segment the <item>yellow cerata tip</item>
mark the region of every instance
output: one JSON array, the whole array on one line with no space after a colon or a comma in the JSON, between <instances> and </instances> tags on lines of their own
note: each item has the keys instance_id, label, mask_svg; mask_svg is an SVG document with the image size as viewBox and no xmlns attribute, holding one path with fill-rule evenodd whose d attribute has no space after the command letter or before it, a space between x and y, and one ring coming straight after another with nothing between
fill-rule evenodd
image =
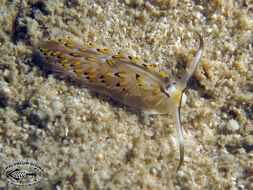
<instances>
[{"instance_id":1,"label":"yellow cerata tip","mask_svg":"<svg viewBox=\"0 0 253 190\"><path fill-rule=\"evenodd\" d=\"M182 94L183 90L183 88L177 88L174 93L173 96L173 97L176 102L176 103L180 104Z\"/></svg>"}]
</instances>

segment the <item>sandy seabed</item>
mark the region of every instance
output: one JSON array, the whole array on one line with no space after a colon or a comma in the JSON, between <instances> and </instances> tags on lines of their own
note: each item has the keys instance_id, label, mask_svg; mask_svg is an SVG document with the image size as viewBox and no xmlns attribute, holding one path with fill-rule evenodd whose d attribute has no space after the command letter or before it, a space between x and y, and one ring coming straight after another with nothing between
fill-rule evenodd
<instances>
[{"instance_id":1,"label":"sandy seabed","mask_svg":"<svg viewBox=\"0 0 253 190\"><path fill-rule=\"evenodd\" d=\"M36 163L44 169L44 182L29 189L195 189L253 189L253 33L253 2L249 0L238 1L228 0L197 1L185 0L181 1L173 0L96 0L92 1L78 0L67 1L59 0L51 1L29 0L25 1L15 0L3 0L0 5L0 161L1 172L11 163L19 161L28 161ZM199 66L186 92L187 100L181 111L185 142L185 161L179 172L175 176L175 170L179 157L176 131L169 115L150 116L116 102L107 96L90 91L77 85L67 77L44 69L36 63L33 54L38 43L45 37L55 37L61 35L77 36L86 42L92 42L102 47L109 48L115 52L122 52L138 58L162 71L178 76L185 72L185 67L192 61L198 46L198 39L194 34L194 29L204 37L205 50ZM3 171L0 175L0 189L18 189L17 187L7 184Z\"/></svg>"}]
</instances>

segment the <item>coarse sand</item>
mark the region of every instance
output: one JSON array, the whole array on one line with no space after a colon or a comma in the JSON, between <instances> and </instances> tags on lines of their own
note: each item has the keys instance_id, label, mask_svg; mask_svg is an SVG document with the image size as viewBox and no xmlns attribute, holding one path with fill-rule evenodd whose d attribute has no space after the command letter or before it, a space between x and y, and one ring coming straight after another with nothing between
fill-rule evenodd
<instances>
[{"instance_id":1,"label":"coarse sand","mask_svg":"<svg viewBox=\"0 0 253 190\"><path fill-rule=\"evenodd\" d=\"M210 1L188 0L76 0L69 1L59 0L25 0L1 0L0 5L0 154L0 189L19 189L14 185L6 183L4 169L13 162L22 161L34 162L44 169L44 179L40 184L29 187L31 189L182 189L186 190L207 189L253 189L253 33L253 2L249 0L214 0ZM39 42L45 37L56 37L60 35L76 36L86 42L92 42L101 47L108 48L115 52L122 52L138 58L164 72L171 73L176 77L180 77L195 56L200 42L193 31L197 31L203 36L205 47L203 56L186 93L187 99L181 110L181 117L184 130L185 148L185 162L176 175L175 170L179 160L177 134L170 115L147 115L135 109L121 104L105 95L96 93L79 86L65 76L45 69L35 62L34 53Z\"/></svg>"}]
</instances>

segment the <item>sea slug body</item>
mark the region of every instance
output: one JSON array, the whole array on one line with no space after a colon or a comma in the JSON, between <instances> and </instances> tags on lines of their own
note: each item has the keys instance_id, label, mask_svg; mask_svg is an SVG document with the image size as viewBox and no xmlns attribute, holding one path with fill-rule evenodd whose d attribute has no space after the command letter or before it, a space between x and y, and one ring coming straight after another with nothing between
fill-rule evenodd
<instances>
[{"instance_id":1,"label":"sea slug body","mask_svg":"<svg viewBox=\"0 0 253 190\"><path fill-rule=\"evenodd\" d=\"M177 81L171 81L168 75L163 72L157 72L155 68L149 65L143 64L136 58L121 53L115 54L110 49L102 49L91 43L89 44L83 43L80 39L73 37L50 38L42 41L38 48L40 63L48 69L68 75L72 80L92 90L108 95L124 104L138 108L149 114L171 114L177 127L179 137L180 155L180 161L177 168L178 171L184 160L184 150L182 130L180 119L180 111L182 95L187 87L187 83L195 71L201 57L203 50L203 38L197 33L200 40L200 46L194 60L191 64L189 69L181 79Z\"/></svg>"}]
</instances>

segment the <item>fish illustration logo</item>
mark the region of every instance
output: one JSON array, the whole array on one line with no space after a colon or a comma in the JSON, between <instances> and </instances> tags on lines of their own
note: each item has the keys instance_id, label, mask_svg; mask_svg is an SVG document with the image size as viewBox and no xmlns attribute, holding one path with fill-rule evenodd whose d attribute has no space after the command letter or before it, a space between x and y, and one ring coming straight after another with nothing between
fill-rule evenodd
<instances>
[{"instance_id":1,"label":"fish illustration logo","mask_svg":"<svg viewBox=\"0 0 253 190\"><path fill-rule=\"evenodd\" d=\"M36 173L32 172L34 173L30 173L27 171L22 171L18 168L14 170L7 173L6 172L6 177L8 178L12 178L18 181L19 180L28 176L35 176L36 178Z\"/></svg>"},{"instance_id":2,"label":"fish illustration logo","mask_svg":"<svg viewBox=\"0 0 253 190\"><path fill-rule=\"evenodd\" d=\"M34 163L30 162L16 162L9 165L4 169L3 173L5 177L6 182L13 185L21 187L26 186L30 186L35 185L41 183L44 177L44 169L38 165Z\"/></svg>"}]
</instances>

